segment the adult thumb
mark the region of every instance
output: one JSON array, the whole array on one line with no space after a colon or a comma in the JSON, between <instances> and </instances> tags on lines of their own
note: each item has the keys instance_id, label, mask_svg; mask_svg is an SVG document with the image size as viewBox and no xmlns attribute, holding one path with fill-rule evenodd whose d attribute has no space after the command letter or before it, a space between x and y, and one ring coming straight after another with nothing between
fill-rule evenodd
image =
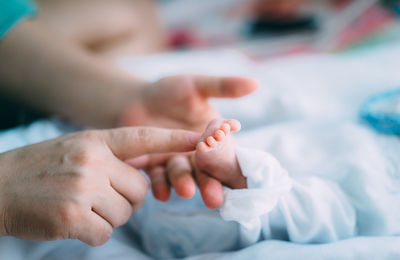
<instances>
[{"instance_id":1,"label":"adult thumb","mask_svg":"<svg viewBox=\"0 0 400 260\"><path fill-rule=\"evenodd\" d=\"M184 130L170 129L166 129L151 127L123 127L125 128L120 128L103 131L103 137L105 142L116 157L121 160L125 160L146 154L155 153L178 152L185 152L194 150L200 137L199 133Z\"/></svg>"}]
</instances>

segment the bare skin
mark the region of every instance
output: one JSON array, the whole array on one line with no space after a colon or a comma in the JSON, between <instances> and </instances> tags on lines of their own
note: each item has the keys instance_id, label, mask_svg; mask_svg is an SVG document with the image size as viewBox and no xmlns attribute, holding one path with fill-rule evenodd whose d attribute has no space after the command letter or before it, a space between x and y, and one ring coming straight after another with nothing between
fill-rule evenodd
<instances>
[{"instance_id":1,"label":"bare skin","mask_svg":"<svg viewBox=\"0 0 400 260\"><path fill-rule=\"evenodd\" d=\"M191 198L195 193L196 185L198 186L205 205L211 209L219 208L223 202L223 197L222 184L235 189L247 188L246 178L243 176L236 157L234 149L235 143L230 132L239 131L241 127L240 123L236 120L215 119L211 121L201 137L194 153L176 155L165 158L165 155L148 155L137 158L129 162L132 166L144 169L146 170L151 180L152 191L155 198L161 201L168 201L170 197L171 187L174 188L177 195L183 198Z\"/></svg>"},{"instance_id":2,"label":"bare skin","mask_svg":"<svg viewBox=\"0 0 400 260\"><path fill-rule=\"evenodd\" d=\"M38 0L40 11L36 18L23 21L12 29L0 42L0 96L7 98L51 115L56 115L77 124L103 128L122 126L153 126L189 129L204 131L207 123L217 115L208 102L209 97L225 97L234 98L249 94L257 88L257 84L252 80L234 77L216 77L188 75L164 78L156 82L147 82L121 70L109 60L116 56L159 51L165 48L162 29L157 22L151 2L146 0L84 0ZM151 164L147 165L154 193L162 200L169 199L171 184L184 197L193 196L196 183L201 183L202 189L209 190L207 194L215 192L217 196L205 197L206 204L215 207L222 201L213 197L221 198L222 192L218 181L200 173L196 178L192 178L192 170L187 158L174 157L166 163L164 155L164 162L155 167ZM61 154L68 151L60 151L58 146L49 145L43 150L41 145L19 150L18 154L34 154L38 153ZM37 225L34 234L24 234L14 221L16 232L5 232L8 234L23 237L30 235L39 239L49 237L40 237L40 227L46 227ZM13 165L12 156L4 156L12 161L7 164L7 159L1 160L4 174L8 175L15 171L3 165ZM18 171L21 175L12 178L24 178L23 173L29 174L30 165L22 166ZM44 170L51 163L44 161L42 165ZM98 244L98 241L85 241L90 244ZM78 146L83 138L78 138L76 142ZM69 238L56 233L56 237Z\"/></svg>"},{"instance_id":3,"label":"bare skin","mask_svg":"<svg viewBox=\"0 0 400 260\"><path fill-rule=\"evenodd\" d=\"M147 0L37 0L41 12L36 20L52 31L88 50L94 53L107 58L114 58L120 56L154 53L166 50L166 34L162 25L159 20L157 7L155 1Z\"/></svg>"},{"instance_id":4,"label":"bare skin","mask_svg":"<svg viewBox=\"0 0 400 260\"><path fill-rule=\"evenodd\" d=\"M127 127L110 130L94 130L66 135L59 138L28 146L0 154L0 232L0 236L13 236L24 239L39 241L44 241L60 239L78 239L92 246L103 244L110 238L114 228L123 225L129 218L142 204L147 193L148 186L146 178L137 170L124 163L126 159L148 153L157 152L182 152L194 150L200 136L195 133L183 130L173 130L145 127Z\"/></svg>"},{"instance_id":5,"label":"bare skin","mask_svg":"<svg viewBox=\"0 0 400 260\"><path fill-rule=\"evenodd\" d=\"M241 127L240 123L236 120L230 120L216 119L211 121L206 130L203 134L197 146L195 154L195 161L196 167L218 180L225 185L234 189L247 188L246 179L242 174L240 167L237 160L234 148L235 147L235 143L230 132L239 131Z\"/></svg>"},{"instance_id":6,"label":"bare skin","mask_svg":"<svg viewBox=\"0 0 400 260\"><path fill-rule=\"evenodd\" d=\"M247 79L239 78L230 78L226 79L218 77L196 76L189 75L166 78L154 83L144 81L120 69L110 61L98 53L91 50L88 42L96 42L96 37L81 39L81 35L93 28L93 34L97 35L94 30L95 24L91 26L80 26L81 30L70 31L61 25L57 26L56 22L50 26L52 20L46 17L46 11L42 11L36 20L27 20L18 25L0 41L0 96L24 104L44 113L60 116L77 124L105 128L123 125L145 125L204 130L207 122L216 115L208 103L208 97L238 97L251 93L258 86L255 82ZM202 112L202 118L192 116L200 111ZM171 110L171 104L182 109ZM106 32L98 32L100 36Z\"/></svg>"}]
</instances>

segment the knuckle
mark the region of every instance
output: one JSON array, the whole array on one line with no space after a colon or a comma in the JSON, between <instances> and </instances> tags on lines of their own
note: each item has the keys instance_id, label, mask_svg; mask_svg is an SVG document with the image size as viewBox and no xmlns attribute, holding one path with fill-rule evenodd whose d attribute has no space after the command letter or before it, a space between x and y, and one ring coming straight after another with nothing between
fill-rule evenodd
<instances>
[{"instance_id":1,"label":"knuckle","mask_svg":"<svg viewBox=\"0 0 400 260\"><path fill-rule=\"evenodd\" d=\"M125 225L123 224L127 223L131 216L133 212L133 208L132 207L128 207L130 208L128 209L122 214L120 215L122 216L120 226Z\"/></svg>"},{"instance_id":2,"label":"knuckle","mask_svg":"<svg viewBox=\"0 0 400 260\"><path fill-rule=\"evenodd\" d=\"M139 127L137 130L137 137L140 139L145 139L149 138L150 133L149 132L149 128L145 127Z\"/></svg>"},{"instance_id":3,"label":"knuckle","mask_svg":"<svg viewBox=\"0 0 400 260\"><path fill-rule=\"evenodd\" d=\"M147 195L149 187L149 183L145 177L140 174L139 177L135 178L135 185L134 189L133 189L129 200L133 209L130 209L133 211L129 214L131 214L137 210L143 203Z\"/></svg>"},{"instance_id":4,"label":"knuckle","mask_svg":"<svg viewBox=\"0 0 400 260\"><path fill-rule=\"evenodd\" d=\"M139 185L137 185L135 192L135 201L132 201L132 205L134 205L134 210L132 211L136 211L136 209L141 205L142 205L147 195L149 187L149 183L146 181Z\"/></svg>"},{"instance_id":5,"label":"knuckle","mask_svg":"<svg viewBox=\"0 0 400 260\"><path fill-rule=\"evenodd\" d=\"M76 134L76 138L79 139L92 141L93 140L97 140L99 137L99 131L97 130L85 130L87 131L83 131Z\"/></svg>"},{"instance_id":6,"label":"knuckle","mask_svg":"<svg viewBox=\"0 0 400 260\"><path fill-rule=\"evenodd\" d=\"M62 160L65 166L71 171L77 175L75 176L82 176L86 175L91 172L96 165L98 165L99 160L98 153L89 147L84 144L79 145L79 146L72 149L64 154Z\"/></svg>"},{"instance_id":7,"label":"knuckle","mask_svg":"<svg viewBox=\"0 0 400 260\"><path fill-rule=\"evenodd\" d=\"M133 210L131 206L130 205L126 207L122 207L120 211L117 220L116 218L113 224L113 227L118 227L123 225L126 223L127 223L133 212Z\"/></svg>"},{"instance_id":8,"label":"knuckle","mask_svg":"<svg viewBox=\"0 0 400 260\"><path fill-rule=\"evenodd\" d=\"M171 141L170 143L174 144L179 141L182 135L182 131L180 130L173 130L170 135L170 139Z\"/></svg>"},{"instance_id":9,"label":"knuckle","mask_svg":"<svg viewBox=\"0 0 400 260\"><path fill-rule=\"evenodd\" d=\"M136 136L138 141L142 144L147 151L147 147L146 144L149 144L151 141L151 129L146 127L139 127L138 129L137 127Z\"/></svg>"},{"instance_id":10,"label":"knuckle","mask_svg":"<svg viewBox=\"0 0 400 260\"><path fill-rule=\"evenodd\" d=\"M92 162L92 155L90 151L85 147L80 147L73 152L68 155L68 157L69 161L73 163L73 165L79 168L84 167L88 165Z\"/></svg>"},{"instance_id":11,"label":"knuckle","mask_svg":"<svg viewBox=\"0 0 400 260\"><path fill-rule=\"evenodd\" d=\"M96 154L96 152L91 152L90 149L83 148L79 148L65 154L63 158L68 177L64 179L68 186L70 188L78 192L83 192L91 185L91 181L90 181L99 170L101 171L101 163L101 159Z\"/></svg>"},{"instance_id":12,"label":"knuckle","mask_svg":"<svg viewBox=\"0 0 400 260\"><path fill-rule=\"evenodd\" d=\"M104 227L100 229L97 233L98 234L94 234L88 242L89 245L94 246L99 246L105 244L111 237L113 233L113 229L112 228L108 226L104 226Z\"/></svg>"},{"instance_id":13,"label":"knuckle","mask_svg":"<svg viewBox=\"0 0 400 260\"><path fill-rule=\"evenodd\" d=\"M70 227L78 223L81 218L80 217L80 210L79 203L75 201L69 201L59 205L58 212L58 216L62 223L66 226Z\"/></svg>"},{"instance_id":14,"label":"knuckle","mask_svg":"<svg viewBox=\"0 0 400 260\"><path fill-rule=\"evenodd\" d=\"M66 134L63 138L59 139L61 140L61 144L64 148L68 149L72 149L78 147L82 144L86 144L91 141L98 140L100 131L98 130L89 130L85 131L82 131L74 133Z\"/></svg>"},{"instance_id":15,"label":"knuckle","mask_svg":"<svg viewBox=\"0 0 400 260\"><path fill-rule=\"evenodd\" d=\"M149 187L149 183L144 177L142 178L141 179L141 185L139 186L140 188L138 189L139 195L140 200L143 201L145 198L147 194Z\"/></svg>"}]
</instances>

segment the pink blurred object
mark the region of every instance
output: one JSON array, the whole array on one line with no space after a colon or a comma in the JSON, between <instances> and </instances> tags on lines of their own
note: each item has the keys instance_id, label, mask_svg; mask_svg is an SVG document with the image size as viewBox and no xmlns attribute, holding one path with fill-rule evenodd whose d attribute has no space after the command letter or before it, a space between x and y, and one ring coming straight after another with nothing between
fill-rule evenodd
<instances>
[{"instance_id":1,"label":"pink blurred object","mask_svg":"<svg viewBox=\"0 0 400 260\"><path fill-rule=\"evenodd\" d=\"M336 45L335 49L339 50L340 49L348 48L348 47L361 42L370 36L373 35L390 26L395 22L394 20L395 18L392 13L388 10L383 8L376 4L370 7L360 16L356 19L340 32L338 36L336 41Z\"/></svg>"},{"instance_id":2,"label":"pink blurred object","mask_svg":"<svg viewBox=\"0 0 400 260\"><path fill-rule=\"evenodd\" d=\"M189 48L193 48L206 47L207 43L197 35L196 34L194 30L186 29L179 29L174 31L170 32L168 44L170 48L177 49Z\"/></svg>"},{"instance_id":3,"label":"pink blurred object","mask_svg":"<svg viewBox=\"0 0 400 260\"><path fill-rule=\"evenodd\" d=\"M190 49L227 47L236 49L243 52L254 59L259 60L311 52L331 52L345 50L364 41L397 23L396 17L390 12L380 5L378 0L355 0L309 1L296 0L308 14L315 15L318 19L320 29L316 32L297 32L289 34L251 38L245 31L249 17L249 11L255 2L260 4L259 0L252 1L238 0L205 0L201 1L189 0L174 0L168 8L167 16L170 21L170 46L174 49ZM267 5L267 12L271 6Z\"/></svg>"}]
</instances>

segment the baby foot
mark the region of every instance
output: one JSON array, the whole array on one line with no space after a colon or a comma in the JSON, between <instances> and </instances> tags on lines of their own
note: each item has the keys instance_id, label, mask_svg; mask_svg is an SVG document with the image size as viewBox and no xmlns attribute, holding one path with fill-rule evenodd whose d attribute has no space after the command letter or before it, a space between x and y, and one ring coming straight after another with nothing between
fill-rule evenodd
<instances>
[{"instance_id":1,"label":"baby foot","mask_svg":"<svg viewBox=\"0 0 400 260\"><path fill-rule=\"evenodd\" d=\"M243 176L237 160L234 148L234 141L230 133L234 131L239 131L241 127L240 123L236 120L231 120L215 119L209 123L198 144L195 154L195 158L196 166L201 170L220 181L227 186L235 189L246 188L246 178Z\"/></svg>"}]
</instances>

